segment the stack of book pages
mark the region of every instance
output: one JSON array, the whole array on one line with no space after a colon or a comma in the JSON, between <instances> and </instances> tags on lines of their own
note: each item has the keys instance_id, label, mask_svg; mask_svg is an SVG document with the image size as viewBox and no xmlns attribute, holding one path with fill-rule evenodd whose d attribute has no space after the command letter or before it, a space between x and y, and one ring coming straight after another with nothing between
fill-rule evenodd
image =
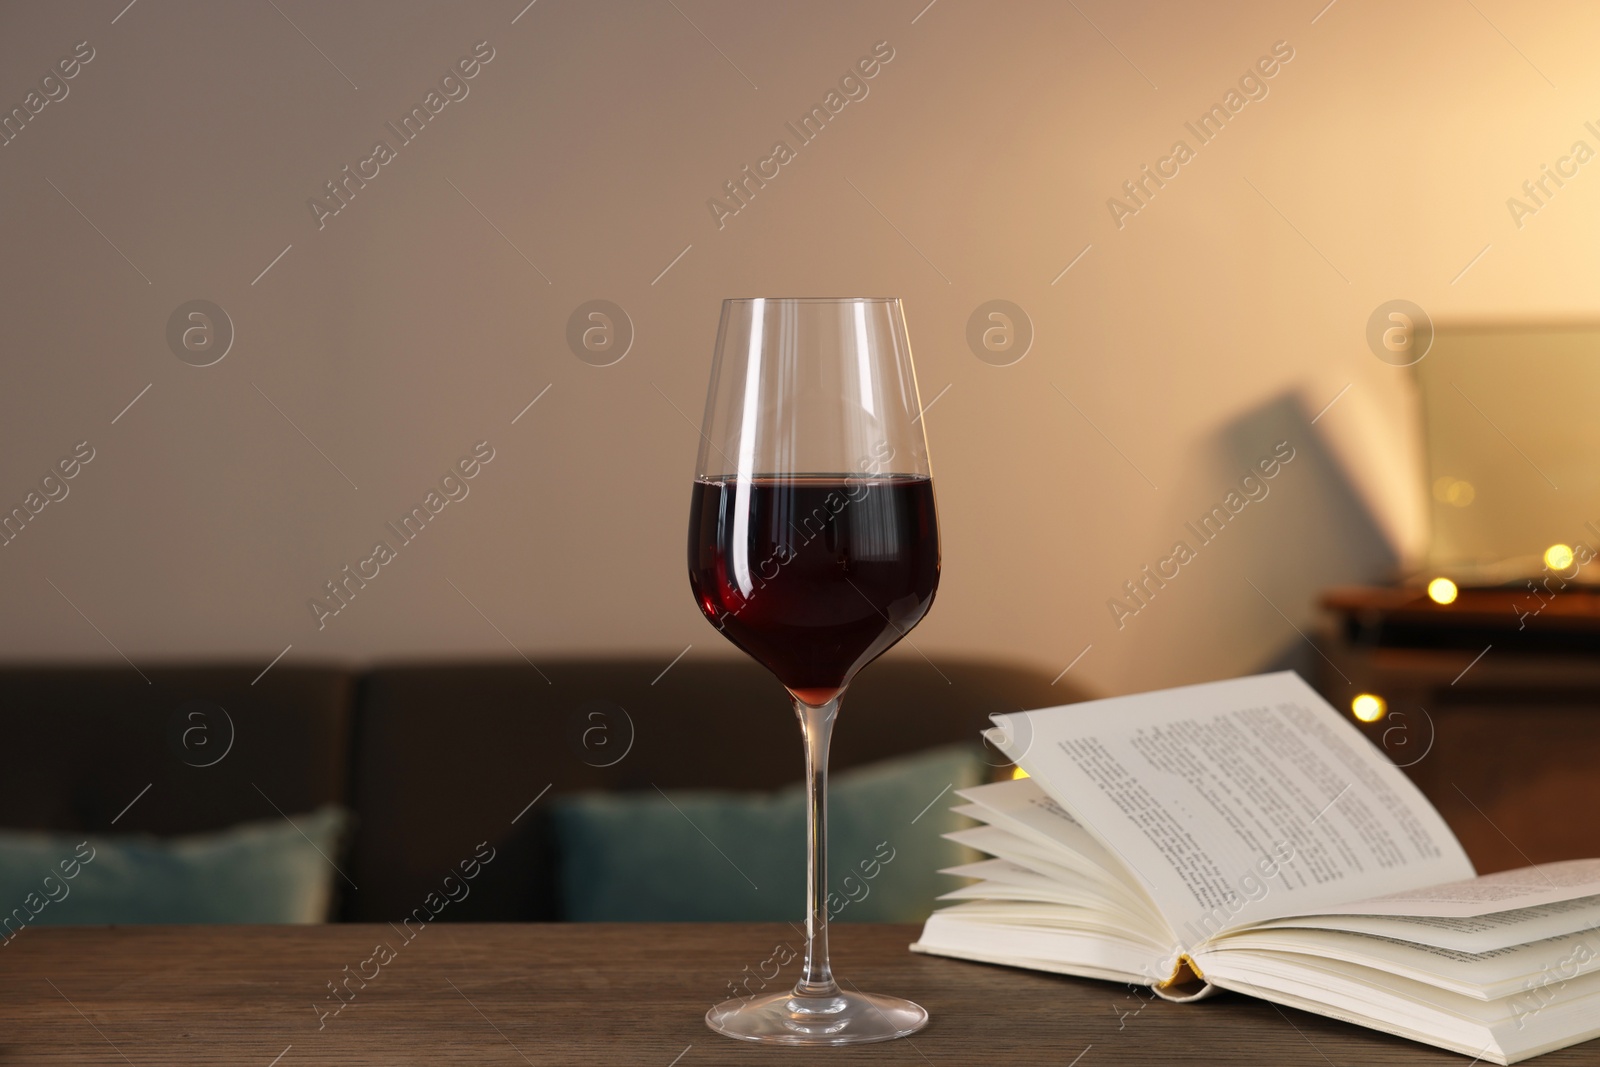
<instances>
[{"instance_id":1,"label":"stack of book pages","mask_svg":"<svg viewBox=\"0 0 1600 1067\"><path fill-rule=\"evenodd\" d=\"M982 824L948 836L993 858L947 871L974 880L944 898L959 902L932 915L914 951L1149 986L1169 1000L1199 1000L1218 989L1233 990L1506 1065L1600 1035L1600 860L1577 860L1479 876L1442 818L1398 768L1298 676L1287 672L995 717L988 738L1031 776L964 790L958 811Z\"/></svg>"}]
</instances>

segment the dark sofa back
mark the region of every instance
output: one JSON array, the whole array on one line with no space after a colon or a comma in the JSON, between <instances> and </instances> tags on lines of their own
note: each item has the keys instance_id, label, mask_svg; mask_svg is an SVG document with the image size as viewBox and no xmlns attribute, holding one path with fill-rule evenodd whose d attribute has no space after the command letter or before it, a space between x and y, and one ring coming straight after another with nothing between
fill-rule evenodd
<instances>
[{"instance_id":1,"label":"dark sofa back","mask_svg":"<svg viewBox=\"0 0 1600 1067\"><path fill-rule=\"evenodd\" d=\"M363 680L357 713L354 806L361 816L348 871L361 890L347 896L345 918L360 921L391 921L409 913L485 840L496 850L491 876L478 879L470 896L445 910L449 919L547 920L561 918L549 828L543 813L556 795L583 790L772 789L804 777L799 727L782 689L768 672L747 659L685 659L664 672L670 657L542 662L537 669L521 662L400 666L373 670ZM954 741L975 742L990 713L1066 703L1079 697L1038 672L988 661L940 659L937 667L913 653L890 656L864 670L847 695L833 741L831 766L841 769Z\"/></svg>"},{"instance_id":2,"label":"dark sofa back","mask_svg":"<svg viewBox=\"0 0 1600 1067\"><path fill-rule=\"evenodd\" d=\"M71 832L177 834L219 830L238 823L276 817L275 807L289 814L347 801L353 675L337 668L277 666L253 685L262 668L259 664L143 667L144 677L128 666L0 668L0 734L5 748L4 773L0 773L0 815L6 828Z\"/></svg>"},{"instance_id":3,"label":"dark sofa back","mask_svg":"<svg viewBox=\"0 0 1600 1067\"><path fill-rule=\"evenodd\" d=\"M379 667L363 675L332 667L278 665L261 677L260 664L143 666L144 676L125 665L0 668L0 826L10 829L166 836L202 832L339 803L354 813L353 831L340 864L338 917L363 921L399 920L440 889L443 878L487 841L496 857L465 900L449 905L440 918L511 921L561 919L555 856L545 812L554 797L581 790L774 789L804 777L799 728L782 689L766 671L744 658L698 658L692 654L667 669L672 657L542 661L538 670L521 660ZM990 713L1069 702L1080 696L1037 672L988 661L940 658L937 667L908 650L871 665L850 689L834 738L831 766L839 770L955 741L975 742Z\"/></svg>"}]
</instances>

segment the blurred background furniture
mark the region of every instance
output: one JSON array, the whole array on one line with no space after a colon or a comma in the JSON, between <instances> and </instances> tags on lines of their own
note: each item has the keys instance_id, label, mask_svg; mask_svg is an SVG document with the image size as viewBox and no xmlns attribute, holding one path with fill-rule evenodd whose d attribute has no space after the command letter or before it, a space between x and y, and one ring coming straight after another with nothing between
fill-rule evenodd
<instances>
[{"instance_id":1,"label":"blurred background furniture","mask_svg":"<svg viewBox=\"0 0 1600 1067\"><path fill-rule=\"evenodd\" d=\"M1593 459L1600 450L1600 326L1592 322L1441 323L1431 347L1414 367L1428 480L1418 490L1428 509L1428 537L1420 574L1449 577L1462 587L1508 584L1546 577L1545 554L1550 547L1600 539L1600 465ZM1580 575L1592 582L1600 578L1599 566ZM1557 563L1554 569L1567 573L1569 564Z\"/></svg>"},{"instance_id":2,"label":"blurred background furniture","mask_svg":"<svg viewBox=\"0 0 1600 1067\"><path fill-rule=\"evenodd\" d=\"M297 666L276 668L252 684L261 666L215 664L145 667L142 675L120 662L101 666L0 667L0 732L7 754L7 773L0 775L0 821L6 829L170 835L218 830L273 814L273 804L287 812L306 812L327 804L345 804L350 787L351 735L357 679L351 672L334 667Z\"/></svg>"},{"instance_id":3,"label":"blurred background furniture","mask_svg":"<svg viewBox=\"0 0 1600 1067\"><path fill-rule=\"evenodd\" d=\"M1406 770L1450 823L1481 872L1600 854L1600 825L1586 815L1600 759L1600 472L1593 458L1600 445L1600 329L1593 322L1411 323L1407 331L1416 348L1396 357L1411 362L1417 391L1425 472L1412 491L1428 512L1425 541L1395 585L1325 590L1319 656L1311 660L1319 689Z\"/></svg>"},{"instance_id":4,"label":"blurred background furniture","mask_svg":"<svg viewBox=\"0 0 1600 1067\"><path fill-rule=\"evenodd\" d=\"M1422 589L1357 588L1328 591L1321 600L1326 616L1316 686L1336 706L1374 721L1358 723L1413 779L1444 816L1482 873L1541 862L1600 855L1600 824L1588 814L1600 765L1600 593L1573 590L1541 602L1525 589L1462 589L1451 604L1434 603Z\"/></svg>"},{"instance_id":5,"label":"blurred background furniture","mask_svg":"<svg viewBox=\"0 0 1600 1067\"><path fill-rule=\"evenodd\" d=\"M686 660L663 670L671 654L653 658L459 662L381 666L360 675L334 667L277 667L252 684L261 667L223 664L145 668L149 681L125 665L0 669L6 700L0 722L16 770L0 778L0 829L85 834L187 834L305 813L331 802L351 811L353 825L339 854L329 856L336 919L394 921L418 908L483 843L496 857L464 898L442 909L439 918L509 921L562 919L561 862L550 812L564 800L597 790L654 797L680 790L773 790L803 779L797 724L782 688L760 667L744 659ZM937 666L910 651L875 663L851 688L833 744L832 769L838 773L954 743L969 744L981 769L1001 773L1004 758L977 745L989 714L1073 701L1078 695L1034 670L988 660L941 659ZM915 800L934 809L915 828L936 838L952 796L934 797L945 782ZM697 842L699 833L686 821L678 832ZM799 884L792 893L796 914L802 909ZM736 856L740 841L716 845Z\"/></svg>"}]
</instances>

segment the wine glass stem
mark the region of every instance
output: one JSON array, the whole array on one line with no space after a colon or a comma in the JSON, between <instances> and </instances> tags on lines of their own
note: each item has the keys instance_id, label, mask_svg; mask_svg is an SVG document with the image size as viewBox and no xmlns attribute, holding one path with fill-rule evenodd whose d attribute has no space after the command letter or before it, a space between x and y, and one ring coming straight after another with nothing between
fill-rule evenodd
<instances>
[{"instance_id":1,"label":"wine glass stem","mask_svg":"<svg viewBox=\"0 0 1600 1067\"><path fill-rule=\"evenodd\" d=\"M837 696L823 705L813 706L796 699L795 706L806 746L808 859L807 868L807 941L803 975L794 990L796 997L828 997L840 992L831 972L828 944L828 889L826 837L827 821L826 792L828 750L833 726L840 702Z\"/></svg>"}]
</instances>

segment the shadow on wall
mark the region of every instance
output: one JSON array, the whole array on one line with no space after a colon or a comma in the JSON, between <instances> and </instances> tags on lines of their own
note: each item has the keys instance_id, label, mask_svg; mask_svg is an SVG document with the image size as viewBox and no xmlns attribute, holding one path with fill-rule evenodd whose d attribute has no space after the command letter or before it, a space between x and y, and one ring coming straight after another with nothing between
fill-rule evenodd
<instances>
[{"instance_id":1,"label":"shadow on wall","mask_svg":"<svg viewBox=\"0 0 1600 1067\"><path fill-rule=\"evenodd\" d=\"M1318 653L1308 642L1317 594L1326 586L1382 580L1398 566L1398 555L1296 395L1287 392L1234 418L1194 451L1191 461L1163 492L1169 506L1125 566L1126 577L1120 588L1108 589L1105 605L1110 632L1103 642L1112 656L1133 656L1132 631L1143 628L1141 647L1163 649L1162 675L1173 685L1269 669L1296 669L1309 678Z\"/></svg>"}]
</instances>

